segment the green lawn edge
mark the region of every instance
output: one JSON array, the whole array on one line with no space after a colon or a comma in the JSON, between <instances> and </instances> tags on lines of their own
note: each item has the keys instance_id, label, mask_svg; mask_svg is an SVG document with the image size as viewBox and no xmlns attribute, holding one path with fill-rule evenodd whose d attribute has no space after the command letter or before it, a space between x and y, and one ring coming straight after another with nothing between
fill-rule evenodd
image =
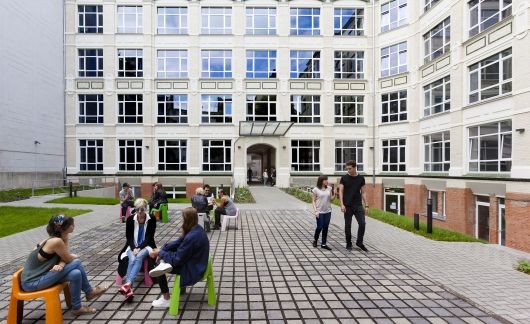
<instances>
[{"instance_id":1,"label":"green lawn edge","mask_svg":"<svg viewBox=\"0 0 530 324\"><path fill-rule=\"evenodd\" d=\"M93 211L89 209L50 208L36 207L1 206L0 211L0 238L48 224L49 220L53 215L62 214L74 217L91 212Z\"/></svg>"},{"instance_id":2,"label":"green lawn edge","mask_svg":"<svg viewBox=\"0 0 530 324\"><path fill-rule=\"evenodd\" d=\"M115 205L120 203L120 200L116 198L91 197L90 197L62 197L46 201L45 203L69 204L79 204L100 205Z\"/></svg>"},{"instance_id":3,"label":"green lawn edge","mask_svg":"<svg viewBox=\"0 0 530 324\"><path fill-rule=\"evenodd\" d=\"M234 202L237 203L241 203L246 204L251 203L255 203L255 200L251 192L248 187L238 187L235 189L235 193Z\"/></svg>"},{"instance_id":4,"label":"green lawn edge","mask_svg":"<svg viewBox=\"0 0 530 324\"><path fill-rule=\"evenodd\" d=\"M420 230L416 230L413 225L413 219L408 217L388 212L373 208L370 208L367 216L380 221L420 236L436 241L459 242L469 242L488 243L486 242L461 233L438 227L433 227L433 233L427 233L427 227L426 223L420 222ZM294 188L282 188L285 192L305 202L310 203L312 202L311 194L298 188ZM336 198L332 203L338 206L340 201Z\"/></svg>"}]
</instances>

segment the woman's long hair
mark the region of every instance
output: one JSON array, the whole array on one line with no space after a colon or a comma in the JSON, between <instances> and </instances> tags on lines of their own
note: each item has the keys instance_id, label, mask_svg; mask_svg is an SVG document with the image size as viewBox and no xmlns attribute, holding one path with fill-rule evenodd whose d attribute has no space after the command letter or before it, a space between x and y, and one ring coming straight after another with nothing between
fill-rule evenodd
<instances>
[{"instance_id":1,"label":"woman's long hair","mask_svg":"<svg viewBox=\"0 0 530 324\"><path fill-rule=\"evenodd\" d=\"M74 220L72 217L64 215L54 215L49 221L48 226L47 224L46 230L49 236L61 238L64 231L69 228L73 223L74 225Z\"/></svg>"},{"instance_id":2,"label":"woman's long hair","mask_svg":"<svg viewBox=\"0 0 530 324\"><path fill-rule=\"evenodd\" d=\"M157 182L155 185L157 191L164 193L165 193L165 190L163 186L160 182Z\"/></svg>"},{"instance_id":3,"label":"woman's long hair","mask_svg":"<svg viewBox=\"0 0 530 324\"><path fill-rule=\"evenodd\" d=\"M198 224L198 214L196 209L192 207L186 207L182 212L183 221L182 228L183 236L185 236L194 226Z\"/></svg>"},{"instance_id":4,"label":"woman's long hair","mask_svg":"<svg viewBox=\"0 0 530 324\"><path fill-rule=\"evenodd\" d=\"M317 187L318 189L322 189L323 185L323 181L326 180L328 180L328 177L326 175L322 175L318 177L317 183Z\"/></svg>"}]
</instances>

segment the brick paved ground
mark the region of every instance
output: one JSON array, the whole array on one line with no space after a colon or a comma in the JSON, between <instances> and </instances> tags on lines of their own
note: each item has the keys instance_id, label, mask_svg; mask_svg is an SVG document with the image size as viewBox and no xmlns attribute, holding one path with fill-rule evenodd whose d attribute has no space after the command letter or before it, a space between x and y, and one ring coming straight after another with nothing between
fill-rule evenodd
<instances>
[{"instance_id":1,"label":"brick paved ground","mask_svg":"<svg viewBox=\"0 0 530 324\"><path fill-rule=\"evenodd\" d=\"M208 306L204 283L199 283L183 296L179 318L182 323L212 322L221 323L239 322L268 323L375 323L498 323L499 321L469 302L449 292L429 279L369 244L370 253L365 254L358 250L349 253L342 246L342 229L336 225L331 226L329 244L334 247L333 251L324 251L311 245L313 220L305 210L244 210L242 214L242 229L225 232L213 231L210 236L218 302L216 307ZM94 227L73 237L71 241L71 251L79 254L85 265L92 283L111 282L115 275L117 251L123 246L124 228L122 223L114 222ZM158 287L146 288L139 277L135 290L135 302L123 305L122 297L113 289L91 304L100 310L97 314L74 319L66 312L65 323L164 323L175 322L164 310L151 309L150 302L158 297ZM25 255L0 267L0 321L5 318L9 297L11 273L22 265ZM180 224L180 216L173 209L169 224L160 225L156 234L157 243L162 244L175 236ZM26 302L25 323L42 322L44 311L41 301Z\"/></svg>"}]
</instances>

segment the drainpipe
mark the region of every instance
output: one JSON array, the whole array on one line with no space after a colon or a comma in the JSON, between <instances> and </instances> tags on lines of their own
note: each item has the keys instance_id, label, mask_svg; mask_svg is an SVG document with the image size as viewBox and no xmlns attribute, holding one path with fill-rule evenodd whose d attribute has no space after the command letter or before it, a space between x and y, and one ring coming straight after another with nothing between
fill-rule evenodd
<instances>
[{"instance_id":1,"label":"drainpipe","mask_svg":"<svg viewBox=\"0 0 530 324\"><path fill-rule=\"evenodd\" d=\"M376 41L375 43L376 27L375 21L376 19L375 0L371 0L372 8L372 48L373 52L372 59L372 105L372 138L373 142L372 157L372 185L375 190L375 184L376 178L375 176L376 160L375 156L376 152L376 99L376 63L375 65L376 57Z\"/></svg>"},{"instance_id":2,"label":"drainpipe","mask_svg":"<svg viewBox=\"0 0 530 324\"><path fill-rule=\"evenodd\" d=\"M63 17L63 58L62 56L63 62L63 89L62 93L63 99L63 181L63 185L66 185L67 173L67 159L66 150L67 146L66 139L66 3L62 1Z\"/></svg>"},{"instance_id":3,"label":"drainpipe","mask_svg":"<svg viewBox=\"0 0 530 324\"><path fill-rule=\"evenodd\" d=\"M235 159L236 145L240 138L241 138L239 135L238 137L234 142L232 148L232 153L233 151L232 158L232 173L231 188L230 197L234 197L235 195Z\"/></svg>"}]
</instances>

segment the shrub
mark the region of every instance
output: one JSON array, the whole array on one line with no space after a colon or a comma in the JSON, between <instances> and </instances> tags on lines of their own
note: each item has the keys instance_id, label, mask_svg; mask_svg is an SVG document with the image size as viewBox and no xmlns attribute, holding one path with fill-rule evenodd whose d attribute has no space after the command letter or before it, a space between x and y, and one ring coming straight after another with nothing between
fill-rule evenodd
<instances>
[{"instance_id":1,"label":"shrub","mask_svg":"<svg viewBox=\"0 0 530 324\"><path fill-rule=\"evenodd\" d=\"M530 274L530 260L519 260L518 263L517 267L516 267L518 271L520 271L524 273Z\"/></svg>"},{"instance_id":2,"label":"shrub","mask_svg":"<svg viewBox=\"0 0 530 324\"><path fill-rule=\"evenodd\" d=\"M255 203L255 201L250 191L247 187L237 187L235 190L235 195L234 202L239 203Z\"/></svg>"}]
</instances>

